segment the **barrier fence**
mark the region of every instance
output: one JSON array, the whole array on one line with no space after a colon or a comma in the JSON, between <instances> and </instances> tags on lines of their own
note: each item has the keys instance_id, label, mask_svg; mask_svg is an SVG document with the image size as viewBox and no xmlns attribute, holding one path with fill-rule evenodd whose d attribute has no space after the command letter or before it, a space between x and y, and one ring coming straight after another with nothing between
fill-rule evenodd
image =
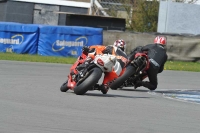
<instances>
[{"instance_id":1,"label":"barrier fence","mask_svg":"<svg viewBox=\"0 0 200 133\"><path fill-rule=\"evenodd\" d=\"M28 24L24 24L8 22L0 22L0 52L11 52L21 54L38 54L44 56L54 56L75 57L79 56L84 45L89 46L98 44L99 45L112 45L115 40L119 39L123 39L127 42L127 47L126 52L129 53L133 49L138 46L142 46L147 44L152 43L156 35L160 35L162 33L135 33L125 32L109 31L105 31L101 28L82 27L76 26L54 26L44 25ZM200 60L200 36L183 35L171 34L165 34L167 37L167 52L169 60L190 61L199 62Z\"/></svg>"},{"instance_id":2,"label":"barrier fence","mask_svg":"<svg viewBox=\"0 0 200 133\"><path fill-rule=\"evenodd\" d=\"M102 45L103 43L103 29L101 28L82 27L76 26L58 26L42 25L30 24L26 24L7 22L0 22L0 52L11 52L19 54L38 54L44 56L56 56L73 57L77 57L81 54L81 50L83 46L87 46L96 45L94 44Z\"/></svg>"}]
</instances>

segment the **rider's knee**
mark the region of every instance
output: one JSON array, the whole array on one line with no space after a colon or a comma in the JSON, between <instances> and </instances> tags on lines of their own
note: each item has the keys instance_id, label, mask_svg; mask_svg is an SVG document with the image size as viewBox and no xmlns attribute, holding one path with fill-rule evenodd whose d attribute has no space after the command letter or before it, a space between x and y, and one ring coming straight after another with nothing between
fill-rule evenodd
<instances>
[{"instance_id":1,"label":"rider's knee","mask_svg":"<svg viewBox=\"0 0 200 133\"><path fill-rule=\"evenodd\" d=\"M151 85L153 86L149 87L149 90L156 90L157 86L158 85Z\"/></svg>"}]
</instances>

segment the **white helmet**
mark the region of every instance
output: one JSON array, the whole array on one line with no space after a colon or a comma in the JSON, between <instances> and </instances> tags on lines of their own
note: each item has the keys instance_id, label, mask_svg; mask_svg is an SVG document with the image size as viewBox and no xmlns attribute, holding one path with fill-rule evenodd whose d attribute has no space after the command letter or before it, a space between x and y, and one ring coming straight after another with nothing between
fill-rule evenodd
<instances>
[{"instance_id":1,"label":"white helmet","mask_svg":"<svg viewBox=\"0 0 200 133\"><path fill-rule=\"evenodd\" d=\"M114 46L118 47L119 48L123 51L125 51L126 47L126 44L124 40L122 39L118 39L120 40L116 40L113 45Z\"/></svg>"},{"instance_id":2,"label":"white helmet","mask_svg":"<svg viewBox=\"0 0 200 133\"><path fill-rule=\"evenodd\" d=\"M157 36L154 40L155 45L156 44L160 44L164 46L166 45L167 41L166 37L162 36Z\"/></svg>"}]
</instances>

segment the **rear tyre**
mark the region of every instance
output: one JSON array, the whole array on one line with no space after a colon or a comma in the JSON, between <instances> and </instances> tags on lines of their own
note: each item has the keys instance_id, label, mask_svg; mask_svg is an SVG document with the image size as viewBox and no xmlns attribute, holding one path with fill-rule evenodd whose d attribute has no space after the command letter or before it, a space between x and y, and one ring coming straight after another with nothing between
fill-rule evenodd
<instances>
[{"instance_id":1,"label":"rear tyre","mask_svg":"<svg viewBox=\"0 0 200 133\"><path fill-rule=\"evenodd\" d=\"M91 90L94 85L97 84L102 75L102 70L100 68L96 67L95 68L91 70L88 72L87 73L84 79L80 80L76 85L74 89L74 93L78 95L82 95L84 94L89 90Z\"/></svg>"},{"instance_id":2,"label":"rear tyre","mask_svg":"<svg viewBox=\"0 0 200 133\"><path fill-rule=\"evenodd\" d=\"M120 89L120 87L131 75L135 73L135 69L132 65L128 65L126 68L125 72L113 82L110 86L111 89L113 90L117 90L119 87Z\"/></svg>"},{"instance_id":3,"label":"rear tyre","mask_svg":"<svg viewBox=\"0 0 200 133\"><path fill-rule=\"evenodd\" d=\"M65 92L68 91L69 88L67 86L68 81L67 81L61 85L60 90L61 92Z\"/></svg>"}]
</instances>

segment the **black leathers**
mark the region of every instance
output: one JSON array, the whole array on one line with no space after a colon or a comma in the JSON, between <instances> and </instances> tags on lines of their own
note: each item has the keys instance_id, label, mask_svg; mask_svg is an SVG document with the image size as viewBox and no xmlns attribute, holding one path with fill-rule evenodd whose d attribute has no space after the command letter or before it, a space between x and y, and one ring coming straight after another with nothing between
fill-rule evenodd
<instances>
[{"instance_id":1,"label":"black leathers","mask_svg":"<svg viewBox=\"0 0 200 133\"><path fill-rule=\"evenodd\" d=\"M134 59L134 56L137 51L146 51L148 52L148 56L150 61L150 66L148 70L147 71L147 75L149 79L149 83L148 81L144 82L145 81L139 81L135 84L137 84L137 87L142 86L143 86L151 90L155 90L157 87L158 83L157 74L162 72L164 68L164 65L167 60L168 57L166 53L166 50L162 45L158 44L149 44L147 45L142 47L140 46L131 51L129 58L130 60Z\"/></svg>"}]
</instances>

